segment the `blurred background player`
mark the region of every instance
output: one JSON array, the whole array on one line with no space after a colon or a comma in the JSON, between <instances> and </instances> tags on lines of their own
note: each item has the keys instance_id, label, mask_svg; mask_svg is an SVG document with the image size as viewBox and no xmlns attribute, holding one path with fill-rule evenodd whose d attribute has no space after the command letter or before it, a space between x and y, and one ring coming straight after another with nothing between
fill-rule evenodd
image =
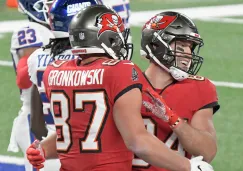
<instances>
[{"instance_id":1,"label":"blurred background player","mask_svg":"<svg viewBox=\"0 0 243 171\"><path fill-rule=\"evenodd\" d=\"M172 108L171 115L165 114L163 105L143 94L143 104L142 113L145 125L148 131L156 136L166 144L170 148L176 151L183 156L191 158L191 155L198 156L203 156L205 161L211 162L215 156L217 151L216 134L212 119L213 115L219 108L217 94L215 86L206 78L196 75L200 68L203 62L203 58L199 54L200 47L203 47L203 41L194 22L184 15L176 12L163 12L151 18L144 26L142 30L141 49L141 55L149 59L150 63L144 74L146 78L144 85L149 84L160 96L154 94L155 98L160 99L161 95L169 107ZM133 159L133 171L144 170L154 171L156 170L165 171L165 169L160 169L149 164L138 158Z\"/></svg>"},{"instance_id":2,"label":"blurred background player","mask_svg":"<svg viewBox=\"0 0 243 171\"><path fill-rule=\"evenodd\" d=\"M17 75L16 79L16 83L20 90L20 98L22 102L22 106L17 117L15 119L13 125L12 132L8 149L8 151L18 152L18 145L24 153L30 144L34 141L34 137L31 133L29 125L30 123L30 91L31 83L29 79L28 73L27 60L30 55L37 49L42 46L49 44L49 39L54 37L52 33L49 29L48 20L48 1L36 0L19 0L18 7L20 11L28 16L29 22L16 30L12 36L11 45L11 49L10 49L15 70ZM33 170L32 166L25 159L25 165L26 171L29 171Z\"/></svg>"},{"instance_id":3,"label":"blurred background player","mask_svg":"<svg viewBox=\"0 0 243 171\"><path fill-rule=\"evenodd\" d=\"M123 22L124 23L126 28L130 28L129 19L131 15L130 2L129 0L99 0L105 5L106 5L110 7L117 12L120 17L122 18ZM128 38L128 42L130 43L132 42L132 38L131 33Z\"/></svg>"},{"instance_id":4,"label":"blurred background player","mask_svg":"<svg viewBox=\"0 0 243 171\"><path fill-rule=\"evenodd\" d=\"M130 171L132 167L133 152L142 158L151 163L160 167L165 167L175 171L200 171L213 171L213 168L208 164L202 161L201 157L190 161L174 152L168 148L159 140L146 131L140 112L142 103L141 88L141 80L144 79L140 69L134 64L127 60L118 60L121 59L131 59L127 55L131 49L126 45L128 33L124 28L121 18L111 10L103 6L91 6L80 12L71 21L69 31L73 54L80 56L76 60L64 61L55 61L48 66L43 75L43 79L48 98L50 98L51 110L53 113L57 131L57 138L54 134L41 142L46 155L40 155L41 149L36 149L33 143L27 151L30 162L36 167L43 167L43 162L45 157L57 157L56 148L62 164L61 170L79 171L84 170L115 170Z\"/></svg>"},{"instance_id":5,"label":"blurred background player","mask_svg":"<svg viewBox=\"0 0 243 171\"><path fill-rule=\"evenodd\" d=\"M31 80L33 84L31 91L31 129L38 140L42 140L42 137L45 137L56 131L55 126L52 115L50 109L50 104L46 96L45 91L44 85L42 80L44 72L48 64L49 64L55 60L70 60L75 58L71 51L71 47L69 39L68 28L70 22L72 18L78 11L91 5L97 4L96 0L56 0L54 6L53 4L49 11L50 21L51 32L52 31L55 37L50 40L50 43L43 48L40 48L31 55L28 60L28 70ZM58 161L52 160L47 160L45 163L45 170L59 170L60 165ZM79 4L82 8L75 9L75 4Z\"/></svg>"}]
</instances>

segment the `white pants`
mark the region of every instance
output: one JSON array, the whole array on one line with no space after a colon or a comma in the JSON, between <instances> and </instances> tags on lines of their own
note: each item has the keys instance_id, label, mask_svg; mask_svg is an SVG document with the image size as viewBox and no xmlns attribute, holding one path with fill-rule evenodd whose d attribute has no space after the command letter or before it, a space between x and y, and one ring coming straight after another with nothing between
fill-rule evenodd
<instances>
[{"instance_id":1,"label":"white pants","mask_svg":"<svg viewBox=\"0 0 243 171\"><path fill-rule=\"evenodd\" d=\"M30 128L30 114L27 114L20 111L19 115L14 119L11 136L10 141L10 143L8 147L8 151L17 152L19 151L19 146L24 155L25 166L25 170L27 171L37 171L37 169L34 169L26 157L26 151L27 149L31 144L34 140L34 135L31 133ZM46 162L44 164L45 167L40 171L59 171L60 165L60 161L57 159L53 159L55 160L46 160Z\"/></svg>"}]
</instances>

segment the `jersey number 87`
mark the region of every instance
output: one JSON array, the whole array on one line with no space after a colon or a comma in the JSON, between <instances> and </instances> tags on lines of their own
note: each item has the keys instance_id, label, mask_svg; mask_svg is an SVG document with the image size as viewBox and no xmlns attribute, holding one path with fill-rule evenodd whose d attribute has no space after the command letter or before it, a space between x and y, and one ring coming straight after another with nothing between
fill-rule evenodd
<instances>
[{"instance_id":1,"label":"jersey number 87","mask_svg":"<svg viewBox=\"0 0 243 171\"><path fill-rule=\"evenodd\" d=\"M79 138L80 149L80 153L97 153L101 152L101 142L100 137L102 133L105 123L107 117L109 112L109 107L106 98L107 96L103 90L92 90L92 92L78 90L74 90L72 96L73 102L75 103L71 106L69 97L64 90L53 90L51 93L51 110L54 115L54 119L58 136L57 139L57 148L58 152L62 152L64 153L68 152L72 145L72 128L69 122L71 113L70 114L71 107L76 112L82 116L86 103L91 104L94 106L92 111L90 113L90 117L89 122L85 131L85 135Z\"/></svg>"}]
</instances>

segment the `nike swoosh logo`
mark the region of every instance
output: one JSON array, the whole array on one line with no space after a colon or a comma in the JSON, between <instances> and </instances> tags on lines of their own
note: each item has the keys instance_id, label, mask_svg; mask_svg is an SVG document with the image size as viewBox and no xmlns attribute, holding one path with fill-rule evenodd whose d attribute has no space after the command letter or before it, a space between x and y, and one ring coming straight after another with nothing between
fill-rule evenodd
<instances>
[{"instance_id":1,"label":"nike swoosh logo","mask_svg":"<svg viewBox=\"0 0 243 171\"><path fill-rule=\"evenodd\" d=\"M198 169L201 171L202 171L201 167L199 166L201 165L198 165Z\"/></svg>"}]
</instances>

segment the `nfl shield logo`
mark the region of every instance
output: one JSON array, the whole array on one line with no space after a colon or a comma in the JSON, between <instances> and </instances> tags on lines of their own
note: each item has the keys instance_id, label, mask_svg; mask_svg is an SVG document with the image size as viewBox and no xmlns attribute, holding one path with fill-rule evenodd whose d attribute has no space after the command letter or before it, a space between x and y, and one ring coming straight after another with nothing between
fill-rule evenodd
<instances>
[{"instance_id":1,"label":"nfl shield logo","mask_svg":"<svg viewBox=\"0 0 243 171\"><path fill-rule=\"evenodd\" d=\"M84 40L85 38L85 36L83 32L79 33L79 36L80 40Z\"/></svg>"}]
</instances>

